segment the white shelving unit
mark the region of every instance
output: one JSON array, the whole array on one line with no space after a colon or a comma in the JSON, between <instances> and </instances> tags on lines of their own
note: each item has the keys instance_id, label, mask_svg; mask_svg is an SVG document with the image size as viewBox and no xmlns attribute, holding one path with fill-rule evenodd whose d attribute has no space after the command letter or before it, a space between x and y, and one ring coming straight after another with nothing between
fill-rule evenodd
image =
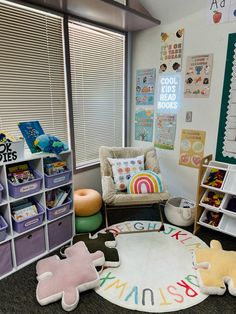
<instances>
[{"instance_id":1,"label":"white shelving unit","mask_svg":"<svg viewBox=\"0 0 236 314\"><path fill-rule=\"evenodd\" d=\"M46 181L44 173L44 159L47 157L55 157L55 155L42 153L38 154L31 154L25 155L23 159L3 164L0 164L0 182L3 187L1 203L0 204L0 214L7 223L8 226L4 234L5 238L0 243L0 279L9 275L55 250L70 241L75 232L73 197L73 175L72 152L68 151L60 153L60 159L66 161L68 170L67 177L63 177L63 173L57 176L53 182L53 186L46 189ZM32 168L36 170L41 178L39 190L35 192L35 185L34 180L27 182L28 184L23 183L22 189L23 197L19 193L16 198L11 196L12 192L7 179L7 166L17 164L21 162L28 162ZM43 210L43 214L39 214L40 218L36 216L31 217L18 232L14 229L18 229L14 226L11 211L11 205L15 202L28 197L39 203ZM46 192L60 187L72 188L68 200L67 205L62 205L49 214L49 210L46 207ZM23 193L29 193L26 197Z\"/></svg>"},{"instance_id":2,"label":"white shelving unit","mask_svg":"<svg viewBox=\"0 0 236 314\"><path fill-rule=\"evenodd\" d=\"M199 179L198 196L197 203L198 203L196 216L195 221L194 234L198 231L200 226L202 226L222 232L232 236L236 237L236 166L230 164L214 161L212 161L212 157L211 155L204 158L201 163L199 171ZM222 183L218 187L207 185L207 180L212 169L222 170L225 174ZM207 204L206 198L210 192L218 194L222 194L222 200L215 206L211 204ZM219 222L216 226L212 225L207 222L207 217L208 211L218 213L220 216ZM229 201L235 198L235 206L234 210L228 208Z\"/></svg>"}]
</instances>

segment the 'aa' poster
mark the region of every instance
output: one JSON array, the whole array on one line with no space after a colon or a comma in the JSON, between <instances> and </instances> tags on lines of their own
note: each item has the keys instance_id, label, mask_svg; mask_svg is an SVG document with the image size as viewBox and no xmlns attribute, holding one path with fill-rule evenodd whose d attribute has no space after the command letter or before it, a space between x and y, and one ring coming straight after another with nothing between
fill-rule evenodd
<instances>
[{"instance_id":1,"label":"'aa' poster","mask_svg":"<svg viewBox=\"0 0 236 314\"><path fill-rule=\"evenodd\" d=\"M182 165L195 168L198 168L203 157L204 153L205 138L206 132L204 131L193 130L187 129L183 129L182 132L181 136L180 149L180 153L179 164Z\"/></svg>"},{"instance_id":2,"label":"'aa' poster","mask_svg":"<svg viewBox=\"0 0 236 314\"><path fill-rule=\"evenodd\" d=\"M208 19L209 23L214 24L218 24L226 22L235 22L236 20L236 0L208 0Z\"/></svg>"}]
</instances>

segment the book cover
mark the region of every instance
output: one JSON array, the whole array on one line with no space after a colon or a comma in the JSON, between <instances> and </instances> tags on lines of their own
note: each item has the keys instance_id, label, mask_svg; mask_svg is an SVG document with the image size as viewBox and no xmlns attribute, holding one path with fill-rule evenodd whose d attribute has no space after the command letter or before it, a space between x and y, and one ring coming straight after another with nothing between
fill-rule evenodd
<instances>
[{"instance_id":1,"label":"book cover","mask_svg":"<svg viewBox=\"0 0 236 314\"><path fill-rule=\"evenodd\" d=\"M40 135L44 134L44 132L39 122L40 121L30 121L26 122L20 122L18 125L21 132L32 154L33 153L41 152L40 148L39 148L36 146L34 144L35 139Z\"/></svg>"}]
</instances>

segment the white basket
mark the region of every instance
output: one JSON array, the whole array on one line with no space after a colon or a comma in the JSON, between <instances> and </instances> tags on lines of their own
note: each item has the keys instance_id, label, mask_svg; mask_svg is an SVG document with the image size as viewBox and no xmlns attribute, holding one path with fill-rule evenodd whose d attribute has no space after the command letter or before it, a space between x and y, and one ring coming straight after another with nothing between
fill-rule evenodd
<instances>
[{"instance_id":1,"label":"white basket","mask_svg":"<svg viewBox=\"0 0 236 314\"><path fill-rule=\"evenodd\" d=\"M165 206L164 212L166 217L169 222L175 225L180 226L189 226L193 224L195 215L196 207L195 205L188 208L182 207L180 207L181 201L184 199L180 197L175 197L177 198L172 198L168 200ZM189 201L189 204L194 203Z\"/></svg>"}]
</instances>

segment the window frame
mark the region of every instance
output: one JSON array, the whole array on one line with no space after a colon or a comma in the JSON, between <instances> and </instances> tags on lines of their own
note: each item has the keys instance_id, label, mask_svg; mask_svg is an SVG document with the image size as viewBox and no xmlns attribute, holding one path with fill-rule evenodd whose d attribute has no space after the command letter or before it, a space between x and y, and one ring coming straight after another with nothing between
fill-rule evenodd
<instances>
[{"instance_id":1,"label":"window frame","mask_svg":"<svg viewBox=\"0 0 236 314\"><path fill-rule=\"evenodd\" d=\"M74 15L62 12L55 9L49 8L42 4L37 4L28 2L24 2L19 0L8 0L9 2L22 5L34 9L39 10L56 15L62 17L63 21L62 35L64 48L64 68L66 100L67 118L67 127L68 143L72 151L73 163L73 170L74 174L80 173L87 170L100 167L100 163L99 160L94 163L76 167L75 139L73 117L72 92L71 77L70 52L69 47L69 20L72 20L88 24L106 30L118 33L124 35L125 39L124 66L124 135L123 142L125 147L130 144L130 101L131 95L129 90L131 86L129 76L130 72L131 56L130 50L131 44L131 33L126 31L121 31L117 29L112 27L108 27L103 24L92 21L86 20Z\"/></svg>"},{"instance_id":2,"label":"window frame","mask_svg":"<svg viewBox=\"0 0 236 314\"><path fill-rule=\"evenodd\" d=\"M127 132L128 128L128 108L127 104L128 98L128 90L127 86L128 78L127 74L128 64L128 33L126 32L119 31L115 29L106 27L103 25L85 21L79 18L65 14L63 22L64 24L63 31L64 29L64 37L65 69L66 73L67 93L67 98L69 119L70 131L70 140L73 158L74 172L75 174L80 173L84 171L100 167L100 161L85 164L78 167L76 167L76 162L75 139L75 134L73 118L73 104L72 95L71 72L70 54L69 39L69 20L77 22L85 23L92 26L106 30L118 33L123 35L125 39L124 50L125 48L124 57L124 122L124 129L123 140L124 146L127 146L128 140Z\"/></svg>"}]
</instances>

